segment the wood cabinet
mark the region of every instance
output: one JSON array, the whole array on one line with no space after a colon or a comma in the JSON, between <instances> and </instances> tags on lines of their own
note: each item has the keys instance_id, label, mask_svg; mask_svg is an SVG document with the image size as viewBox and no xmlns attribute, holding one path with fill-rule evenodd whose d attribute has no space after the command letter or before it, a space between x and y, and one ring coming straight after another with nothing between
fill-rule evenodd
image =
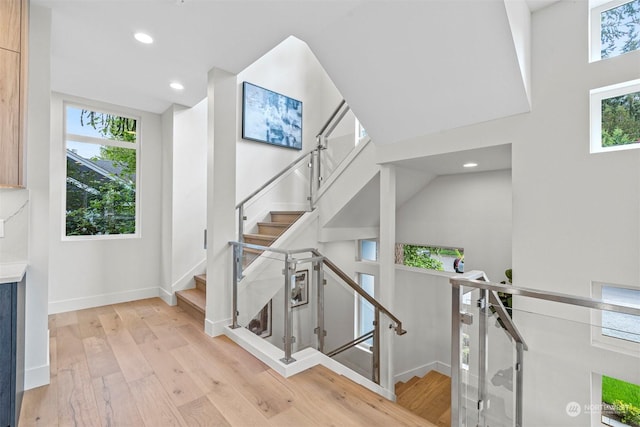
<instances>
[{"instance_id":1,"label":"wood cabinet","mask_svg":"<svg viewBox=\"0 0 640 427\"><path fill-rule=\"evenodd\" d=\"M26 124L26 118L27 48L28 0L0 0L0 186L23 186L23 155Z\"/></svg>"},{"instance_id":2,"label":"wood cabinet","mask_svg":"<svg viewBox=\"0 0 640 427\"><path fill-rule=\"evenodd\" d=\"M21 406L24 387L24 354L25 320L24 316L25 298L25 282L24 278L20 283L6 283L0 284L0 343L3 343L0 347L0 426L17 426Z\"/></svg>"}]
</instances>

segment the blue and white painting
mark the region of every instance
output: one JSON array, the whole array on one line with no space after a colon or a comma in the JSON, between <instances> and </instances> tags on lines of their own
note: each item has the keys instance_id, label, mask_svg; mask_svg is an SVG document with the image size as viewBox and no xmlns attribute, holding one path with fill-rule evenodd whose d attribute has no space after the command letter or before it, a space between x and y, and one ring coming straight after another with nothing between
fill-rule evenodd
<instances>
[{"instance_id":1,"label":"blue and white painting","mask_svg":"<svg viewBox=\"0 0 640 427\"><path fill-rule=\"evenodd\" d=\"M302 102L252 84L244 81L243 86L243 115L242 138L302 150Z\"/></svg>"}]
</instances>

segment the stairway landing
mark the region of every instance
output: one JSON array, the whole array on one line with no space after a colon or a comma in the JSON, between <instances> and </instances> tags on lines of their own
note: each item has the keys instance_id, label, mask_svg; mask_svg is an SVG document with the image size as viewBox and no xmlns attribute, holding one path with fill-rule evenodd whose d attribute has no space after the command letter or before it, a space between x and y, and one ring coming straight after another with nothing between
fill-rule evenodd
<instances>
[{"instance_id":1,"label":"stairway landing","mask_svg":"<svg viewBox=\"0 0 640 427\"><path fill-rule=\"evenodd\" d=\"M413 377L407 383L400 382L395 385L396 398L396 402L400 405L417 415L440 427L450 427L451 395L451 378L436 371L430 371L423 377Z\"/></svg>"}]
</instances>

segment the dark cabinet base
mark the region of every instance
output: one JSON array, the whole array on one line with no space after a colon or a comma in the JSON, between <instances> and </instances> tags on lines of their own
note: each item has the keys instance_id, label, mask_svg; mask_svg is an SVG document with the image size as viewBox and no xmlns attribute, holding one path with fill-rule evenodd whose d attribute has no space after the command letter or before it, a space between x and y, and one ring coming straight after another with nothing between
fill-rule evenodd
<instances>
[{"instance_id":1,"label":"dark cabinet base","mask_svg":"<svg viewBox=\"0 0 640 427\"><path fill-rule=\"evenodd\" d=\"M19 283L12 283L0 284L0 427L11 426L17 426L24 388L24 326L25 284L24 280Z\"/></svg>"}]
</instances>

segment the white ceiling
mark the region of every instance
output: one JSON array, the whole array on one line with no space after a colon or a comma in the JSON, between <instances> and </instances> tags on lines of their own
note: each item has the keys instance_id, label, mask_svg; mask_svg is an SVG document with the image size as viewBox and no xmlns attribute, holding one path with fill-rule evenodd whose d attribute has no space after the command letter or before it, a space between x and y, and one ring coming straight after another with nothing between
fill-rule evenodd
<instances>
[{"instance_id":1,"label":"white ceiling","mask_svg":"<svg viewBox=\"0 0 640 427\"><path fill-rule=\"evenodd\" d=\"M470 150L461 151L411 159L394 162L395 165L399 167L432 174L437 176L442 175L448 175L464 173L473 173L497 170L511 169L511 144L500 145ZM464 163L475 163L479 166L471 168L463 168Z\"/></svg>"},{"instance_id":2,"label":"white ceiling","mask_svg":"<svg viewBox=\"0 0 640 427\"><path fill-rule=\"evenodd\" d=\"M511 169L511 144L503 145L436 155L395 162L393 164L397 166L396 173L396 207L400 207L431 182L436 176L486 172L498 170ZM352 198L326 226L331 227L370 227L379 225L380 205L380 175L376 175L356 196ZM463 164L471 162L478 163L477 167L464 169Z\"/></svg>"},{"instance_id":3,"label":"white ceiling","mask_svg":"<svg viewBox=\"0 0 640 427\"><path fill-rule=\"evenodd\" d=\"M213 66L237 74L288 36L294 35L308 44L377 144L386 143L527 111L528 105L503 0L184 0L32 0L32 4L52 8L52 90L158 113L165 111L173 102L191 107L206 96L207 73ZM135 31L144 31L154 36L155 44L143 46L132 38ZM174 92L168 85L175 80L185 84L184 92ZM548 1L528 0L535 7L547 6Z\"/></svg>"}]
</instances>

